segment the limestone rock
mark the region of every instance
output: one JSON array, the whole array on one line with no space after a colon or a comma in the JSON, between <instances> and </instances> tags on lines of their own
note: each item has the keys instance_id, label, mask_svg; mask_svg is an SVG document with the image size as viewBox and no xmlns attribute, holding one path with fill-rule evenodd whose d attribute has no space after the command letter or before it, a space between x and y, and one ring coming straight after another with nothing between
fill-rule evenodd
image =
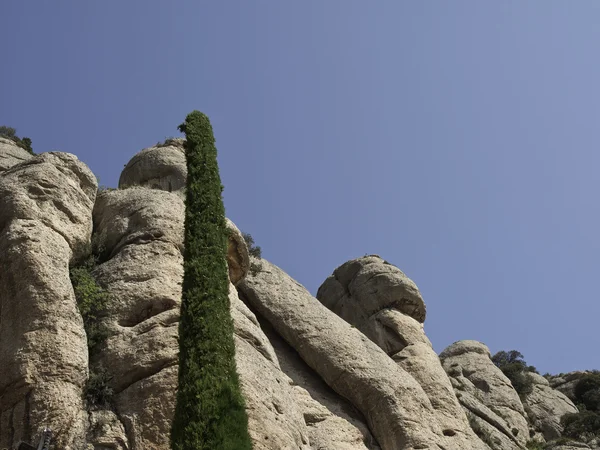
<instances>
[{"instance_id":1,"label":"limestone rock","mask_svg":"<svg viewBox=\"0 0 600 450\"><path fill-rule=\"evenodd\" d=\"M485 426L486 431L492 432L496 439L491 438L492 444L486 441L493 449L504 450L514 448L522 448L529 439L529 430L523 406L519 397L508 378L493 364L489 350L485 345L476 341L465 340L454 343L441 353L440 357L443 366L450 378L458 398L462 406L478 418L477 423L485 422L492 427Z\"/></svg>"},{"instance_id":2,"label":"limestone rock","mask_svg":"<svg viewBox=\"0 0 600 450\"><path fill-rule=\"evenodd\" d=\"M379 348L361 333L326 308L303 287L274 265L262 259L262 270L255 276L248 277L238 286L244 298L300 355L305 362L336 392L350 401L364 416L375 438L383 449L442 448L444 436L436 421L432 405L421 387L414 378L400 367Z\"/></svg>"},{"instance_id":3,"label":"limestone rock","mask_svg":"<svg viewBox=\"0 0 600 450\"><path fill-rule=\"evenodd\" d=\"M153 189L163 190L169 192L176 192L182 197L186 184L187 170L184 147L184 139L170 139L163 143L143 150L135 155L128 163L122 172L119 181L119 188L125 188L133 186L144 186Z\"/></svg>"},{"instance_id":4,"label":"limestone rock","mask_svg":"<svg viewBox=\"0 0 600 450\"><path fill-rule=\"evenodd\" d=\"M90 443L90 450L101 450L105 449L118 450L128 450L127 439L123 425L118 419L114 412L107 410L95 410L90 412L89 419L89 426L86 441Z\"/></svg>"},{"instance_id":5,"label":"limestone rock","mask_svg":"<svg viewBox=\"0 0 600 450\"><path fill-rule=\"evenodd\" d=\"M256 317L239 298L235 289L230 284L230 298L232 315L235 327L236 361L242 390L245 400L249 423L249 431L255 450L272 450L279 449L310 450L308 431L302 413L295 400L291 379L282 372L275 352L269 341L262 331Z\"/></svg>"},{"instance_id":6,"label":"limestone rock","mask_svg":"<svg viewBox=\"0 0 600 450\"><path fill-rule=\"evenodd\" d=\"M411 298L411 304L421 305L419 310L424 316L425 305L416 285L398 269L376 256L369 256L350 261L339 267L323 284L319 289L317 298L339 316L344 318L366 335L389 355L420 384L427 395L433 407L437 422L444 432L444 447L449 448L487 448L474 433L470 426L465 413L458 402L449 379L423 330L423 324L416 319L402 312L405 298ZM349 289L360 293L352 296ZM365 278L366 282L359 281Z\"/></svg>"},{"instance_id":7,"label":"limestone rock","mask_svg":"<svg viewBox=\"0 0 600 450\"><path fill-rule=\"evenodd\" d=\"M107 260L96 269L95 276L109 294L108 314L103 320L110 333L99 354L94 357L93 364L107 369L110 386L114 391L114 404L117 416L127 431L129 449L134 450L151 448L159 450L169 448L169 437L177 383L178 345L177 339L183 268L183 224L184 204L176 194L158 190L133 188L106 192L100 194L94 210L94 223L97 235L96 245Z\"/></svg>"},{"instance_id":8,"label":"limestone rock","mask_svg":"<svg viewBox=\"0 0 600 450\"><path fill-rule=\"evenodd\" d=\"M0 136L0 173L19 163L29 160L34 157L29 152L18 146L11 140Z\"/></svg>"},{"instance_id":9,"label":"limestone rock","mask_svg":"<svg viewBox=\"0 0 600 450\"><path fill-rule=\"evenodd\" d=\"M533 391L523 400L523 404L529 418L535 430L541 432L546 440L556 439L560 437L563 429L560 423L560 418L565 414L578 412L578 410L571 400L564 394L550 387L548 381L540 375L533 373L526 374L532 379L533 385Z\"/></svg>"},{"instance_id":10,"label":"limestone rock","mask_svg":"<svg viewBox=\"0 0 600 450\"><path fill-rule=\"evenodd\" d=\"M316 298L328 300L321 300L330 310L342 311L353 316L340 316L345 320L358 326L382 309L391 307L413 318L421 323L425 322L426 312L425 305L416 286L401 270L385 261L375 254L349 261L336 269L332 275L321 285ZM345 303L355 304L354 307L344 308ZM372 296L376 291L378 296Z\"/></svg>"},{"instance_id":11,"label":"limestone rock","mask_svg":"<svg viewBox=\"0 0 600 450\"><path fill-rule=\"evenodd\" d=\"M332 390L300 357L297 352L284 341L273 329L268 322L263 320L261 326L274 348L283 373L291 379L295 401L302 414L307 427L310 444L312 449L356 450L379 450L380 448L371 433L362 414L352 405Z\"/></svg>"},{"instance_id":12,"label":"limestone rock","mask_svg":"<svg viewBox=\"0 0 600 450\"><path fill-rule=\"evenodd\" d=\"M232 283L236 286L247 274L249 269L250 263L248 248L242 234L235 224L230 220L226 218L226 224L229 234L227 257L229 272L229 276Z\"/></svg>"},{"instance_id":13,"label":"limestone rock","mask_svg":"<svg viewBox=\"0 0 600 450\"><path fill-rule=\"evenodd\" d=\"M98 236L97 245L109 259L99 266L94 275L110 294L112 301L105 321L112 332L96 361L108 369L115 394L115 411L127 432L129 449L169 449L169 436L177 385L178 324L181 296L184 204L175 193L143 188L132 188L124 190L110 191L100 195L95 208L95 224ZM230 298L236 338L236 360L248 411L250 432L256 449L309 449L307 432L302 415L295 404L290 380L281 371L274 351L252 312L238 299L236 289L230 285ZM248 266L248 255L243 238L233 223L228 221L231 234L228 254L229 270L233 281L237 282L244 276Z\"/></svg>"},{"instance_id":14,"label":"limestone rock","mask_svg":"<svg viewBox=\"0 0 600 450\"><path fill-rule=\"evenodd\" d=\"M74 156L66 153L51 152L36 156L3 172L0 176L0 273L0 421L0 448L13 448L20 440L31 442L43 427L49 426L54 430L57 448L77 450L84 437L87 418L82 401L82 390L87 377L88 358L86 337L69 278L69 263L82 252L89 241L92 229L92 209L97 189L95 177L87 167Z\"/></svg>"}]
</instances>

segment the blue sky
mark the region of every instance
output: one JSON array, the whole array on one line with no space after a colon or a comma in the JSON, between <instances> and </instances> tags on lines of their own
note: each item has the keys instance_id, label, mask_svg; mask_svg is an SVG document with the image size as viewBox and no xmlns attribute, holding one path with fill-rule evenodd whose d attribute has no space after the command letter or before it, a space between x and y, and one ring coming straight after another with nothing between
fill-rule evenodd
<instances>
[{"instance_id":1,"label":"blue sky","mask_svg":"<svg viewBox=\"0 0 600 450\"><path fill-rule=\"evenodd\" d=\"M32 138L35 152L59 150L78 154L107 186L116 186L121 169L136 152L177 133L176 127L193 108L209 114L216 134L227 215L262 246L264 255L315 293L322 281L345 260L376 253L400 267L420 288L429 309L425 328L437 352L458 339L480 339L493 351L517 349L543 373L600 368L600 302L598 297L600 157L600 64L598 58L600 3L592 0L573 2L547 0L490 2L470 1L437 2L336 0L295 2L258 1L29 1L3 1L0 123L17 127L18 134Z\"/></svg>"}]
</instances>

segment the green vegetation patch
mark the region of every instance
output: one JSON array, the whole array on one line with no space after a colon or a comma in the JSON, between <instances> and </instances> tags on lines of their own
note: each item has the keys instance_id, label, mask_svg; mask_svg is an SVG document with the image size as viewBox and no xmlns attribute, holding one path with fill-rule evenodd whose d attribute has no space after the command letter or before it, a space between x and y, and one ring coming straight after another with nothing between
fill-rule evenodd
<instances>
[{"instance_id":1,"label":"green vegetation patch","mask_svg":"<svg viewBox=\"0 0 600 450\"><path fill-rule=\"evenodd\" d=\"M250 267L250 274L255 277L262 269L262 264L260 260L262 257L262 250L260 246L255 245L254 239L251 234L242 232L242 235L247 245L250 256L258 260L258 262L251 258Z\"/></svg>"},{"instance_id":2,"label":"green vegetation patch","mask_svg":"<svg viewBox=\"0 0 600 450\"><path fill-rule=\"evenodd\" d=\"M495 354L492 358L493 363L498 367L511 382L514 388L522 399L533 392L533 382L526 372L532 372L537 373L536 367L527 365L522 354L514 349L510 351L501 351Z\"/></svg>"},{"instance_id":3,"label":"green vegetation patch","mask_svg":"<svg viewBox=\"0 0 600 450\"><path fill-rule=\"evenodd\" d=\"M184 273L181 312L179 327L179 380L175 413L171 433L171 447L175 450L250 450L252 446L248 431L248 421L236 371L233 323L229 309L229 279L226 259L228 239L222 195L222 190L213 131L208 117L201 112L195 111L188 115L185 121L179 128L186 136L185 150L188 170L186 193Z\"/></svg>"},{"instance_id":4,"label":"green vegetation patch","mask_svg":"<svg viewBox=\"0 0 600 450\"><path fill-rule=\"evenodd\" d=\"M79 311L82 317L87 338L88 352L91 357L108 336L108 329L101 323L101 318L107 309L109 298L108 292L98 284L92 273L98 264L98 257L92 253L90 245L84 250L85 257L70 268L70 277ZM85 396L89 405L98 406L104 406L108 404L113 393L108 383L109 379L107 371L102 367L94 364L90 368L90 372L85 392Z\"/></svg>"}]
</instances>

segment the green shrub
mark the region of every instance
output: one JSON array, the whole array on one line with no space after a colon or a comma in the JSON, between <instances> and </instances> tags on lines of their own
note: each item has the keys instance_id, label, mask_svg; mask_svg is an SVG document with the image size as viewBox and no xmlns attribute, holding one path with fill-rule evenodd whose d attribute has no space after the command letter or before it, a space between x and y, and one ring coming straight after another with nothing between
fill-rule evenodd
<instances>
[{"instance_id":1,"label":"green shrub","mask_svg":"<svg viewBox=\"0 0 600 450\"><path fill-rule=\"evenodd\" d=\"M99 365L91 369L85 389L85 398L89 406L105 407L110 406L114 392L109 384L110 378L107 370Z\"/></svg>"},{"instance_id":2,"label":"green shrub","mask_svg":"<svg viewBox=\"0 0 600 450\"><path fill-rule=\"evenodd\" d=\"M250 450L252 446L248 431L248 421L236 371L233 327L228 296L229 284L228 269L226 260L228 235L222 198L222 189L212 128L208 118L197 110L188 115L180 130L186 134L185 150L188 170L186 190L184 275L183 283L181 313L179 325L179 380L175 412L171 433L171 447L176 450Z\"/></svg>"},{"instance_id":3,"label":"green shrub","mask_svg":"<svg viewBox=\"0 0 600 450\"><path fill-rule=\"evenodd\" d=\"M526 443L526 448L529 450L544 450L545 446L545 444L541 442L533 440L531 440Z\"/></svg>"},{"instance_id":4,"label":"green shrub","mask_svg":"<svg viewBox=\"0 0 600 450\"><path fill-rule=\"evenodd\" d=\"M89 351L92 353L96 347L106 339L107 335L107 331L100 321L102 314L106 311L108 299L108 294L96 281L92 273L97 264L97 257L90 253L83 260L70 268L70 276L79 310L82 316L87 337Z\"/></svg>"},{"instance_id":5,"label":"green shrub","mask_svg":"<svg viewBox=\"0 0 600 450\"><path fill-rule=\"evenodd\" d=\"M242 232L242 235L247 245L250 256L260 260L262 257L262 251L260 246L256 246L254 239L249 233ZM262 265L259 261L258 263L252 260L250 264L250 272L252 276L256 276L262 269Z\"/></svg>"},{"instance_id":6,"label":"green shrub","mask_svg":"<svg viewBox=\"0 0 600 450\"><path fill-rule=\"evenodd\" d=\"M12 127L4 126L0 126L0 136L2 136L9 139L16 137L16 129Z\"/></svg>"},{"instance_id":7,"label":"green shrub","mask_svg":"<svg viewBox=\"0 0 600 450\"><path fill-rule=\"evenodd\" d=\"M600 437L600 414L592 411L581 411L577 413L567 414L561 418L561 423L564 428L563 432L563 436L565 436L576 439L584 439L596 436Z\"/></svg>"},{"instance_id":8,"label":"green shrub","mask_svg":"<svg viewBox=\"0 0 600 450\"><path fill-rule=\"evenodd\" d=\"M98 256L92 253L90 244L80 251L83 255L81 260L75 262L70 269L70 277L79 311L82 317L86 334L89 354L92 355L108 336L108 330L101 322L102 315L106 312L109 295L97 282L93 275L93 271L98 264ZM109 380L107 371L99 366L92 364L85 390L85 398L90 406L104 407L108 405L113 393L112 388L108 385Z\"/></svg>"},{"instance_id":9,"label":"green shrub","mask_svg":"<svg viewBox=\"0 0 600 450\"><path fill-rule=\"evenodd\" d=\"M262 251L260 246L256 246L255 243L254 238L248 233L246 233L242 232L242 235L248 247L248 249L250 256L257 257L255 258L261 259L262 255Z\"/></svg>"},{"instance_id":10,"label":"green shrub","mask_svg":"<svg viewBox=\"0 0 600 450\"><path fill-rule=\"evenodd\" d=\"M498 352L491 358L494 363L504 374L511 382L514 388L522 399L533 391L533 382L526 372L538 372L534 366L528 366L521 353L515 350L508 351L510 352L502 351Z\"/></svg>"},{"instance_id":11,"label":"green shrub","mask_svg":"<svg viewBox=\"0 0 600 450\"><path fill-rule=\"evenodd\" d=\"M17 145L27 151L33 155L34 153L32 147L32 143L31 139L27 137L19 138L16 134L16 129L12 127L4 126L0 126L0 136L4 137L13 141Z\"/></svg>"},{"instance_id":12,"label":"green shrub","mask_svg":"<svg viewBox=\"0 0 600 450\"><path fill-rule=\"evenodd\" d=\"M593 373L583 376L577 383L574 389L574 393L576 402L585 405L586 410L600 412L600 374Z\"/></svg>"}]
</instances>

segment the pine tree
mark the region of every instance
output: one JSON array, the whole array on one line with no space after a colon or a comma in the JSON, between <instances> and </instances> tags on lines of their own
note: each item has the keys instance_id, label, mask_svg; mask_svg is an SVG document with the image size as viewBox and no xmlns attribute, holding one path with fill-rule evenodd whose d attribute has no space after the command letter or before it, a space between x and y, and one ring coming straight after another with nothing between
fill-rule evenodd
<instances>
[{"instance_id":1,"label":"pine tree","mask_svg":"<svg viewBox=\"0 0 600 450\"><path fill-rule=\"evenodd\" d=\"M211 124L207 116L194 110L178 128L186 135L185 149L188 169L186 200L184 273L181 313L179 328L179 382L174 420L171 432L171 448L177 450L250 450L252 446L248 431L248 422L236 369L232 319L230 314L228 291L229 287L228 270L226 259L227 245L227 234L216 148Z\"/></svg>"}]
</instances>

